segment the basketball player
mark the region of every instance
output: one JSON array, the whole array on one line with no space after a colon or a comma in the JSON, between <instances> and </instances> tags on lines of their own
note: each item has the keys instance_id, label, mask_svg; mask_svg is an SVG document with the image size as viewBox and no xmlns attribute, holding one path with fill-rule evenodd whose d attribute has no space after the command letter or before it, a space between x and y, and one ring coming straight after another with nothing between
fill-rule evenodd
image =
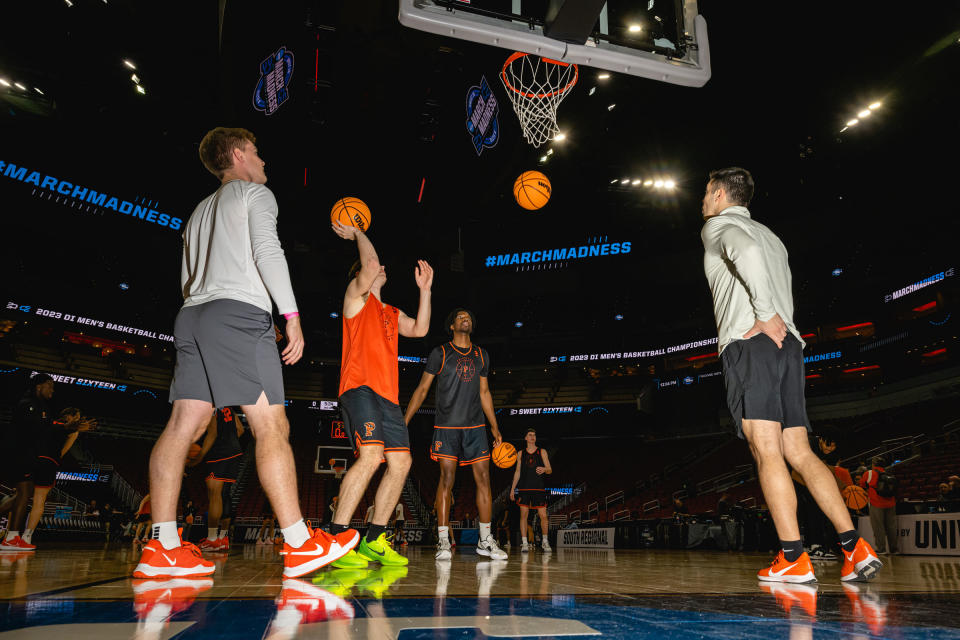
<instances>
[{"instance_id":1,"label":"basketball player","mask_svg":"<svg viewBox=\"0 0 960 640\"><path fill-rule=\"evenodd\" d=\"M445 344L435 347L430 354L420 382L413 394L406 411L405 420L408 424L422 404L434 379L438 378L435 425L431 458L439 463L441 471L437 489L438 539L437 560L449 560L452 556L449 534L449 519L452 501L452 492L457 466L471 466L476 486L476 500L479 522L478 554L497 559L507 559L507 553L501 549L491 534L492 501L489 474L490 449L485 426L490 425L494 448L501 441L487 379L489 368L489 354L483 348L472 343L471 336L475 326L475 317L467 309L456 309L448 317L445 325L452 339Z\"/></svg>"},{"instance_id":2,"label":"basketball player","mask_svg":"<svg viewBox=\"0 0 960 640\"><path fill-rule=\"evenodd\" d=\"M543 475L553 473L547 451L536 446L536 430L528 427L524 437L526 445L518 457L510 493L510 499L517 502L520 507L521 552L529 552L529 546L527 537L528 515L530 509L536 509L540 520L542 536L541 547L543 551L550 552L548 519L546 503L546 494ZM519 496L514 495L517 488L519 488Z\"/></svg>"},{"instance_id":3,"label":"basketball player","mask_svg":"<svg viewBox=\"0 0 960 640\"><path fill-rule=\"evenodd\" d=\"M184 227L181 280L184 303L176 319L174 331L177 356L170 394L173 412L150 457L150 485L155 533L133 575L137 577L210 575L216 566L200 557L193 545L182 543L176 526L176 505L189 446L205 431L215 407L241 406L257 441L256 456L258 475L284 534L284 579L308 574L349 552L360 539L356 531L346 531L336 538L320 530L311 531L302 518L298 500L294 460L288 439L289 425L285 413L281 362L292 366L303 356L304 340L287 265L276 231L278 211L275 197L266 186L265 163L258 155L254 135L245 129L216 127L205 135L199 146L200 161L222 183L218 190L199 203ZM280 356L275 343L272 313L274 303L284 318L288 344Z\"/></svg>"},{"instance_id":4,"label":"basketball player","mask_svg":"<svg viewBox=\"0 0 960 640\"><path fill-rule=\"evenodd\" d=\"M31 474L34 485L32 508L21 540L32 545L32 536L42 517L47 496L56 483L56 475L62 461L62 457L70 450L80 433L94 429L97 423L93 420L82 416L78 408L64 408L57 419L48 424L42 424L34 434L36 455L34 459Z\"/></svg>"},{"instance_id":5,"label":"basketball player","mask_svg":"<svg viewBox=\"0 0 960 640\"><path fill-rule=\"evenodd\" d=\"M416 320L382 300L382 289L387 280L385 269L380 265L377 253L366 234L355 227L334 223L333 230L340 238L356 241L360 260L352 272L343 303L343 343L339 398L347 434L353 444L356 461L350 466L341 483L337 508L330 530L335 536L346 529L374 473L383 461L388 465L375 495L373 517L357 550L334 564L339 568L363 568L372 560L385 565L404 566L409 560L395 551L387 537L386 530L412 462L408 434L399 405L398 334L407 337L424 337L429 330L433 271L429 264L420 259L414 273L419 292L419 303Z\"/></svg>"},{"instance_id":6,"label":"basketball player","mask_svg":"<svg viewBox=\"0 0 960 640\"><path fill-rule=\"evenodd\" d=\"M229 529L232 517L232 491L238 477L243 454L239 439L243 432L243 427L233 408L225 407L215 411L209 423L199 458L204 462L205 481L208 497L208 535L198 544L202 550L221 551L229 551Z\"/></svg>"},{"instance_id":7,"label":"basketball player","mask_svg":"<svg viewBox=\"0 0 960 640\"><path fill-rule=\"evenodd\" d=\"M400 546L406 546L407 543L404 537L405 521L404 507L401 501L398 501L395 510L394 539L399 541Z\"/></svg>"},{"instance_id":8,"label":"basketball player","mask_svg":"<svg viewBox=\"0 0 960 640\"><path fill-rule=\"evenodd\" d=\"M787 252L779 238L765 226L752 220L747 206L754 192L754 181L749 171L735 167L711 172L703 200L702 215L705 221L701 234L705 250L704 269L712 293L728 401L740 438L745 438L758 465L761 486L783 549L771 566L758 572L759 580L800 583L816 581L809 556L804 552L797 521L797 498L786 462L801 476L820 509L830 519L839 535L844 557L841 581L873 579L882 565L870 545L857 535L831 472L811 450L808 440L809 425L804 398L803 342L793 322L793 302Z\"/></svg>"},{"instance_id":9,"label":"basketball player","mask_svg":"<svg viewBox=\"0 0 960 640\"><path fill-rule=\"evenodd\" d=\"M134 520L137 526L134 528L133 543L135 545L141 541L141 535L145 529L148 534L150 532L152 523L150 494L148 492L140 501ZM146 534L144 534L144 541L146 538Z\"/></svg>"}]
</instances>

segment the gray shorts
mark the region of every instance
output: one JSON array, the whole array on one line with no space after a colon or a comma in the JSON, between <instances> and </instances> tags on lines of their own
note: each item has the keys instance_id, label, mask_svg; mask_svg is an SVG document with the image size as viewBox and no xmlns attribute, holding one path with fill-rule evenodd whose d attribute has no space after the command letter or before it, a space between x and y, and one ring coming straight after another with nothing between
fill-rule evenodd
<instances>
[{"instance_id":1,"label":"gray shorts","mask_svg":"<svg viewBox=\"0 0 960 640\"><path fill-rule=\"evenodd\" d=\"M180 309L175 323L174 334L177 356L169 398L170 403L180 399L193 399L206 401L217 407L256 404L262 391L271 405L285 403L281 366L272 317L269 313L251 304L229 299L221 299Z\"/></svg>"}]
</instances>

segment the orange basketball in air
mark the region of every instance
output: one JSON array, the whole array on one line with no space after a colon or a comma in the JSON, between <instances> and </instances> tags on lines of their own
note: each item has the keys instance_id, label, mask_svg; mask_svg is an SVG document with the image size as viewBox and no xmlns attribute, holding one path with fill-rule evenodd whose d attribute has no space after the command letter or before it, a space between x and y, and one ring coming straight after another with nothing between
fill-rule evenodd
<instances>
[{"instance_id":1,"label":"orange basketball in air","mask_svg":"<svg viewBox=\"0 0 960 640\"><path fill-rule=\"evenodd\" d=\"M517 459L517 451L513 445L504 441L493 449L492 458L495 465L501 468L508 468L514 465Z\"/></svg>"},{"instance_id":2,"label":"orange basketball in air","mask_svg":"<svg viewBox=\"0 0 960 640\"><path fill-rule=\"evenodd\" d=\"M331 211L331 221L340 223L347 226L353 226L365 232L369 229L371 222L371 214L369 209L363 201L357 198L351 197L345 197L336 201Z\"/></svg>"},{"instance_id":3,"label":"orange basketball in air","mask_svg":"<svg viewBox=\"0 0 960 640\"><path fill-rule=\"evenodd\" d=\"M855 485L851 485L843 488L842 494L845 503L848 508L858 511L866 507L869 501L868 493L861 487Z\"/></svg>"},{"instance_id":4,"label":"orange basketball in air","mask_svg":"<svg viewBox=\"0 0 960 640\"><path fill-rule=\"evenodd\" d=\"M528 210L537 210L546 205L550 198L552 190L550 181L544 174L538 171L524 171L516 180L513 189L514 197L520 206Z\"/></svg>"}]
</instances>

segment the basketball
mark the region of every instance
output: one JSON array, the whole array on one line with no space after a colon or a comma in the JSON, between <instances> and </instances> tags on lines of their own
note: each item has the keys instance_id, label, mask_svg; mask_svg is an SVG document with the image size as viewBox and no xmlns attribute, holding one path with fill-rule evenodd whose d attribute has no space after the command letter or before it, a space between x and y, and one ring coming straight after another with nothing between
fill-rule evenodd
<instances>
[{"instance_id":1,"label":"basketball","mask_svg":"<svg viewBox=\"0 0 960 640\"><path fill-rule=\"evenodd\" d=\"M861 487L855 485L851 485L844 488L841 492L845 503L848 508L859 511L867 506L869 500L867 492Z\"/></svg>"},{"instance_id":2,"label":"basketball","mask_svg":"<svg viewBox=\"0 0 960 640\"><path fill-rule=\"evenodd\" d=\"M536 171L525 171L515 181L513 192L515 199L520 206L528 210L538 210L548 203L551 195L551 184L549 180L543 173Z\"/></svg>"},{"instance_id":3,"label":"basketball","mask_svg":"<svg viewBox=\"0 0 960 640\"><path fill-rule=\"evenodd\" d=\"M188 460L193 461L197 459L200 455L202 451L202 447L199 445L194 443L190 447L188 451Z\"/></svg>"},{"instance_id":4,"label":"basketball","mask_svg":"<svg viewBox=\"0 0 960 640\"><path fill-rule=\"evenodd\" d=\"M364 232L369 230L371 222L371 214L369 209L363 201L357 198L351 197L345 197L336 201L331 211L331 221L340 223L347 226L353 226Z\"/></svg>"},{"instance_id":5,"label":"basketball","mask_svg":"<svg viewBox=\"0 0 960 640\"><path fill-rule=\"evenodd\" d=\"M501 468L508 468L512 466L516 463L517 455L517 451L513 445L504 441L493 449L492 459L495 465Z\"/></svg>"}]
</instances>

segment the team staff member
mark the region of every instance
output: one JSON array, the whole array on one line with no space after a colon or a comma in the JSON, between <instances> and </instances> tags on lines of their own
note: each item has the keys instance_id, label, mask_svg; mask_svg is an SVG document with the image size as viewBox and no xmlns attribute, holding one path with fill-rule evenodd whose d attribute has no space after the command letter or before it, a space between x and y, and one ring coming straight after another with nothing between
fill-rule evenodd
<instances>
[{"instance_id":1,"label":"team staff member","mask_svg":"<svg viewBox=\"0 0 960 640\"><path fill-rule=\"evenodd\" d=\"M214 551L229 551L229 529L232 517L232 491L238 477L243 454L239 439L244 430L233 407L224 407L215 411L208 424L207 431L198 459L203 460L204 465L205 483L208 495L208 535L199 543L200 549Z\"/></svg>"},{"instance_id":2,"label":"team staff member","mask_svg":"<svg viewBox=\"0 0 960 640\"><path fill-rule=\"evenodd\" d=\"M284 579L306 575L344 555L356 545L360 535L349 531L335 539L321 530L311 531L304 521L299 507L294 459L289 442L289 424L285 412L281 362L293 366L303 355L304 339L286 260L277 235L278 204L269 187L253 134L245 129L217 127L206 134L198 147L201 163L221 182L219 189L199 203L184 227L181 278L184 301L173 327L177 354L170 394L173 412L150 457L150 483L155 533L133 574L137 578L184 577L213 574L216 565L198 556L193 545L182 543L177 530L176 509L187 454L191 444L202 435L216 407L241 406L257 441L256 460L259 479L277 517L286 541L282 551ZM274 302L286 321L287 347L278 356L272 314Z\"/></svg>"},{"instance_id":3,"label":"team staff member","mask_svg":"<svg viewBox=\"0 0 960 640\"><path fill-rule=\"evenodd\" d=\"M798 583L816 581L810 558L803 550L797 519L797 498L787 463L800 475L816 502L837 529L844 555L842 581L873 579L882 565L870 545L857 535L831 472L812 451L808 441L809 421L805 410L803 356L804 344L794 324L790 270L784 245L769 228L752 220L748 207L754 192L754 180L748 171L735 167L711 172L702 204L705 273L712 293L728 403L740 437L745 438L757 463L761 486L783 549L771 565L757 574L760 580Z\"/></svg>"},{"instance_id":4,"label":"team staff member","mask_svg":"<svg viewBox=\"0 0 960 640\"><path fill-rule=\"evenodd\" d=\"M449 534L449 520L453 499L452 492L457 466L471 466L476 487L476 500L479 522L478 554L504 560L507 556L491 534L492 502L489 473L490 447L486 432L486 424L490 425L494 446L500 445L501 440L487 379L489 371L489 354L481 347L472 343L471 336L475 326L475 317L467 309L456 309L448 316L445 326L452 339L445 344L435 347L429 355L424 372L406 410L405 420L408 424L422 404L434 379L438 380L436 398L436 418L430 457L439 463L441 471L436 494L439 540L436 560L449 560L452 556Z\"/></svg>"},{"instance_id":5,"label":"team staff member","mask_svg":"<svg viewBox=\"0 0 960 640\"><path fill-rule=\"evenodd\" d=\"M412 462L407 429L399 405L398 336L423 338L429 331L433 269L421 259L413 274L420 293L416 320L382 300L382 289L387 281L386 273L371 242L365 233L355 227L334 223L333 230L340 238L356 241L360 260L353 272L344 296L343 309L343 342L339 396L345 427L357 458L347 471L341 483L337 508L330 530L334 535L346 529L374 473L384 459L388 465L375 495L373 517L357 550L334 563L338 568L356 568L366 566L368 560L387 565L407 565L408 559L395 551L387 537L386 530Z\"/></svg>"},{"instance_id":6,"label":"team staff member","mask_svg":"<svg viewBox=\"0 0 960 640\"><path fill-rule=\"evenodd\" d=\"M546 502L546 494L543 475L553 473L547 451L537 446L535 429L529 427L525 434L526 446L518 457L509 499L516 501L520 507L521 552L529 552L527 533L528 514L530 509L536 509L540 520L542 536L541 545L543 551L551 551L549 540L549 527ZM519 487L519 496L514 494Z\"/></svg>"},{"instance_id":7,"label":"team staff member","mask_svg":"<svg viewBox=\"0 0 960 640\"><path fill-rule=\"evenodd\" d=\"M32 544L32 536L42 517L47 496L56 483L56 475L61 465L62 457L70 450L80 433L94 429L97 423L93 420L83 417L77 408L66 408L61 411L58 418L50 423L41 423L35 435L35 456L31 473L34 486L32 507L22 539L28 544ZM95 507L95 501L90 504Z\"/></svg>"}]
</instances>

